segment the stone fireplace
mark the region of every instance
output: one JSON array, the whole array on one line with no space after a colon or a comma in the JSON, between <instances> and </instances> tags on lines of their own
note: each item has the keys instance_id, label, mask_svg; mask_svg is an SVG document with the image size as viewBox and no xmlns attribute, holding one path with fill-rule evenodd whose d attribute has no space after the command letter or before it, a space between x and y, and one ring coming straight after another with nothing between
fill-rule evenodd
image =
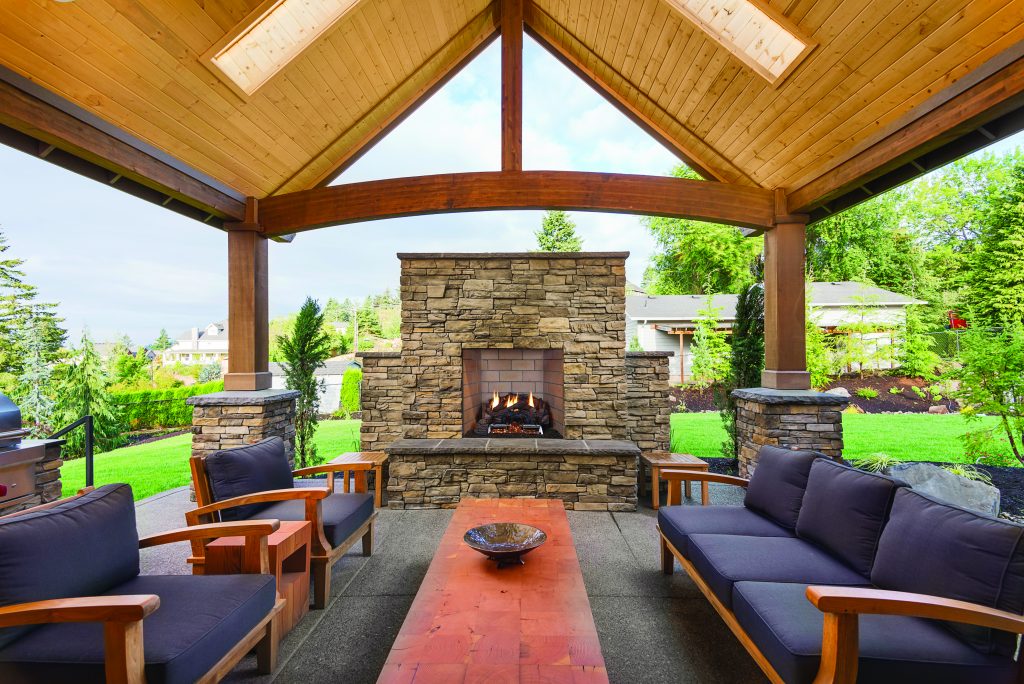
<instances>
[{"instance_id":1,"label":"stone fireplace","mask_svg":"<svg viewBox=\"0 0 1024 684\"><path fill-rule=\"evenodd\" d=\"M625 327L625 253L401 254L402 352L364 354L362 448L389 453L388 506L393 508L454 507L462 496L493 497L537 496L561 499L567 508L582 510L634 510L639 440L645 449L668 448L668 415L667 354L656 354L627 363Z\"/></svg>"}]
</instances>

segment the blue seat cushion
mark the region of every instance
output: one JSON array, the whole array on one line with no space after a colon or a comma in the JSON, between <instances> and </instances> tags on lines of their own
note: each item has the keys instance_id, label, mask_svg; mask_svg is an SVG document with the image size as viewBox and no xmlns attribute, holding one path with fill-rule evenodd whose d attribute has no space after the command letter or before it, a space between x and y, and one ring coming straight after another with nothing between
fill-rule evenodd
<instances>
[{"instance_id":1,"label":"blue seat cushion","mask_svg":"<svg viewBox=\"0 0 1024 684\"><path fill-rule=\"evenodd\" d=\"M214 502L260 492L294 487L292 472L286 456L283 440L279 437L271 437L255 444L215 452L204 460ZM268 505L260 503L233 508L221 511L221 518L224 522L251 519Z\"/></svg>"},{"instance_id":2,"label":"blue seat cushion","mask_svg":"<svg viewBox=\"0 0 1024 684\"><path fill-rule=\"evenodd\" d=\"M150 684L190 684L207 672L269 613L277 599L274 577L267 575L226 575L222 576L139 576L104 593L108 595L131 594L155 594L161 598L160 607L143 621L146 681ZM0 650L0 680L7 684L36 682L85 684L104 682L104 650L103 627L100 623L65 623L40 627Z\"/></svg>"},{"instance_id":3,"label":"blue seat cushion","mask_svg":"<svg viewBox=\"0 0 1024 684\"><path fill-rule=\"evenodd\" d=\"M725 534L768 537L792 537L793 533L744 506L681 506L660 507L658 515L658 523L665 536L684 557L689 558L689 553L687 540L690 534Z\"/></svg>"},{"instance_id":4,"label":"blue seat cushion","mask_svg":"<svg viewBox=\"0 0 1024 684\"><path fill-rule=\"evenodd\" d=\"M132 489L124 483L102 486L82 496L69 499L49 509L0 519L0 606L43 600L99 594L138 575L139 571L139 546ZM34 627L0 628L0 648Z\"/></svg>"},{"instance_id":5,"label":"blue seat cushion","mask_svg":"<svg viewBox=\"0 0 1024 684\"><path fill-rule=\"evenodd\" d=\"M758 453L758 461L746 491L744 505L790 530L795 529L811 466L814 461L825 456L819 452L793 450L770 446L762 446Z\"/></svg>"},{"instance_id":6,"label":"blue seat cushion","mask_svg":"<svg viewBox=\"0 0 1024 684\"><path fill-rule=\"evenodd\" d=\"M731 606L733 583L743 581L780 582L851 586L868 586L869 581L815 546L796 538L701 534L689 535L689 559L716 596L727 608Z\"/></svg>"},{"instance_id":7,"label":"blue seat cushion","mask_svg":"<svg viewBox=\"0 0 1024 684\"><path fill-rule=\"evenodd\" d=\"M814 543L840 559L866 578L870 575L880 537L888 519L894 496L901 483L883 475L861 471L832 461L821 459L812 465L796 529L797 535Z\"/></svg>"},{"instance_id":8,"label":"blue seat cushion","mask_svg":"<svg viewBox=\"0 0 1024 684\"><path fill-rule=\"evenodd\" d=\"M859 618L860 656L857 681L864 684L904 684L912 682L927 682L931 684L1008 684L1015 681L1016 665L1012 658L981 654L935 622L911 617L864 615ZM803 684L812 682L820 664L823 616L805 597L806 584L739 582L734 585L733 611L739 624L787 684Z\"/></svg>"},{"instance_id":9,"label":"blue seat cushion","mask_svg":"<svg viewBox=\"0 0 1024 684\"><path fill-rule=\"evenodd\" d=\"M975 603L1018 614L1024 613L1024 526L978 514L934 499L908 488L902 488L896 495L889 522L883 532L871 579L880 588L933 595ZM982 652L1008 656L1015 652L1017 637L1011 633L957 623L947 623L948 628Z\"/></svg>"},{"instance_id":10,"label":"blue seat cushion","mask_svg":"<svg viewBox=\"0 0 1024 684\"><path fill-rule=\"evenodd\" d=\"M325 536L332 547L336 547L343 542L371 517L374 511L374 495L367 493L334 493L322 500L322 513ZM305 521L305 508L303 500L289 500L291 501L274 502L259 512L256 517L286 521Z\"/></svg>"}]
</instances>

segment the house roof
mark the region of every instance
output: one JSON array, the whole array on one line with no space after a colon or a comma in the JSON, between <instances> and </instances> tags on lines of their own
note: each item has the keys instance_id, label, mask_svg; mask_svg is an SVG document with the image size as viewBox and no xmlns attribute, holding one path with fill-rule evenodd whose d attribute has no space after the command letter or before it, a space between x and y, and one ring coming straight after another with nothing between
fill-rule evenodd
<instances>
[{"instance_id":1,"label":"house roof","mask_svg":"<svg viewBox=\"0 0 1024 684\"><path fill-rule=\"evenodd\" d=\"M220 321L197 329L198 333L198 339L206 341L228 341L227 325L227 321ZM179 340L191 340L192 331L189 329L181 333L174 339ZM208 334L207 329L212 325L217 327L217 332Z\"/></svg>"},{"instance_id":2,"label":"house roof","mask_svg":"<svg viewBox=\"0 0 1024 684\"><path fill-rule=\"evenodd\" d=\"M873 286L851 281L837 282L814 282L808 284L810 305L817 307L847 307L863 303L875 306L902 306L927 303L920 300ZM662 321L693 321L700 317L700 312L706 307L707 295L668 295L652 296L627 296L626 310L629 317L635 320ZM734 320L738 295L713 295L713 306L720 309L719 320Z\"/></svg>"}]
</instances>

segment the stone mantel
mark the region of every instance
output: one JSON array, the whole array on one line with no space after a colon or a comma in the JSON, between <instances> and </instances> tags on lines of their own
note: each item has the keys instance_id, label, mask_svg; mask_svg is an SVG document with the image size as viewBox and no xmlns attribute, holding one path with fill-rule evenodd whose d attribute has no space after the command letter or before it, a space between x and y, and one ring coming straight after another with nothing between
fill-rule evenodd
<instances>
[{"instance_id":1,"label":"stone mantel","mask_svg":"<svg viewBox=\"0 0 1024 684\"><path fill-rule=\"evenodd\" d=\"M640 450L635 443L623 440L580 440L513 438L458 438L456 439L399 439L384 450L389 454L416 455L425 456L463 454L508 455L539 454L562 455L622 456L640 456Z\"/></svg>"}]
</instances>

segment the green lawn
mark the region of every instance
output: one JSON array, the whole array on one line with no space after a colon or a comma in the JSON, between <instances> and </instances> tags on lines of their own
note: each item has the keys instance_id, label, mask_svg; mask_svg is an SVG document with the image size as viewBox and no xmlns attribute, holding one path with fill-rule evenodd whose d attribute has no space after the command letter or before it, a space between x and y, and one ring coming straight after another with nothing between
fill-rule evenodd
<instances>
[{"instance_id":1,"label":"green lawn","mask_svg":"<svg viewBox=\"0 0 1024 684\"><path fill-rule=\"evenodd\" d=\"M901 460L918 460L960 462L967 460L960 437L968 430L978 430L982 424L968 425L963 417L958 414L943 415L923 414L843 414L844 440L844 456L849 458L882 452ZM691 453L699 457L721 457L720 445L725 435L718 413L683 413L672 415L672 452ZM996 419L984 422L985 427L995 427Z\"/></svg>"},{"instance_id":2,"label":"green lawn","mask_svg":"<svg viewBox=\"0 0 1024 684\"><path fill-rule=\"evenodd\" d=\"M958 415L902 414L844 414L845 456L850 457L882 452L902 460L966 461L960 436L969 428L962 417ZM122 448L96 456L95 483L129 482L138 500L189 483L190 435L182 435L141 445ZM707 457L721 456L720 445L725 435L718 413L684 413L672 415L672 450ZM348 451L359 450L359 420L321 422L315 440L321 453L329 457ZM84 486L84 460L78 459L66 463L62 468L63 491L66 497Z\"/></svg>"},{"instance_id":3,"label":"green lawn","mask_svg":"<svg viewBox=\"0 0 1024 684\"><path fill-rule=\"evenodd\" d=\"M95 484L100 485L115 482L126 482L131 484L136 499L141 499L166 490L189 484L190 478L189 464L191 435L186 434L140 445L122 448L95 456ZM319 451L330 458L344 452L358 450L359 440L359 420L334 420L321 422L315 440ZM61 469L64 496L72 495L85 484L85 459L68 461Z\"/></svg>"}]
</instances>

